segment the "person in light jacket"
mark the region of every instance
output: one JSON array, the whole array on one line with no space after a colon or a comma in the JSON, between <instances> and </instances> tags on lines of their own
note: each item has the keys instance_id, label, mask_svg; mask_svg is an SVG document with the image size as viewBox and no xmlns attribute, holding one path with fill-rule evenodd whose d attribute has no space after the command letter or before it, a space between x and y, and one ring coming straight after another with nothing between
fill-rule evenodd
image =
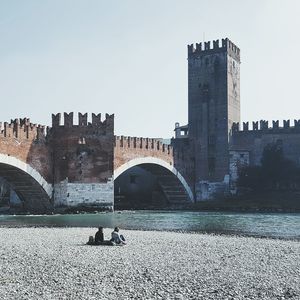
<instances>
[{"instance_id":1,"label":"person in light jacket","mask_svg":"<svg viewBox=\"0 0 300 300\"><path fill-rule=\"evenodd\" d=\"M119 234L119 228L117 227L116 226L114 230L111 234L111 240L109 240L117 244L123 245L127 244L126 243L124 236Z\"/></svg>"}]
</instances>

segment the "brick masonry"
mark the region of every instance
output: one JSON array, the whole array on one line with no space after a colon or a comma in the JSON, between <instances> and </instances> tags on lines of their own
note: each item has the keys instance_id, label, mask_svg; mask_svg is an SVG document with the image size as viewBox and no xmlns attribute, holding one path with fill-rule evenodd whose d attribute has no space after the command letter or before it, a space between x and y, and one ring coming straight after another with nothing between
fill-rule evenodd
<instances>
[{"instance_id":1,"label":"brick masonry","mask_svg":"<svg viewBox=\"0 0 300 300\"><path fill-rule=\"evenodd\" d=\"M115 136L114 159L114 169L116 170L121 166L135 158L148 157L153 157L158 158L163 160L172 166L174 165L173 152L173 146L163 144L159 139L141 138L133 137Z\"/></svg>"},{"instance_id":2,"label":"brick masonry","mask_svg":"<svg viewBox=\"0 0 300 300\"><path fill-rule=\"evenodd\" d=\"M0 141L0 163L6 166L10 164L6 158L13 158L25 164L21 170L16 162L10 166L9 172L12 176L6 176L7 181L16 182L21 185L25 175L24 170L30 179L31 175L27 169L34 169L42 179L38 182L33 178L36 188L44 188L39 182L47 182L48 201L54 207L61 207L92 206L112 209L114 202L114 189L113 178L114 170L134 159L143 157L158 158L164 161L168 166L173 167L173 150L171 146L163 144L159 139L128 137L114 137L114 115L106 115L102 121L101 114L92 114L92 120L88 123L88 115L78 113L78 124L74 124L73 113L64 113L62 123L61 114L52 114L52 127L48 128L30 123L29 119L17 119L1 126ZM29 204L29 190L26 195L19 193L20 198L26 198L24 204ZM41 210L40 204L36 202L26 206L32 211L34 206ZM3 168L1 175L5 177L5 173L8 169ZM52 188L53 194L49 193L48 185ZM36 189L37 198L38 202L38 191Z\"/></svg>"}]
</instances>

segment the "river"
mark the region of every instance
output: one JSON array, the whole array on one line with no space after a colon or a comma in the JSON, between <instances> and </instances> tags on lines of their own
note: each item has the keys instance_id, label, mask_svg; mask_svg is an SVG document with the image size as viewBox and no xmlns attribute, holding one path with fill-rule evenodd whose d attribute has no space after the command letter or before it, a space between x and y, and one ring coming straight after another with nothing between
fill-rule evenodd
<instances>
[{"instance_id":1,"label":"river","mask_svg":"<svg viewBox=\"0 0 300 300\"><path fill-rule=\"evenodd\" d=\"M59 227L96 227L100 226L112 228L118 226L124 229L155 230L199 232L203 232L221 234L231 234L277 238L292 239L300 239L300 213L240 213L218 212L156 211L119 211L121 212L89 214L59 215L0 215L0 226L36 226Z\"/></svg>"}]
</instances>

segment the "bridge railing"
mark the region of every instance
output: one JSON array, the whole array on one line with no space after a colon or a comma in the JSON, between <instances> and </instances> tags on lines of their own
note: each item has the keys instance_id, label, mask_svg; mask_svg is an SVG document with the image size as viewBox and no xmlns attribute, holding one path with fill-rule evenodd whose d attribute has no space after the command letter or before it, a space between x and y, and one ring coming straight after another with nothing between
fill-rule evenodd
<instances>
[{"instance_id":1,"label":"bridge railing","mask_svg":"<svg viewBox=\"0 0 300 300\"><path fill-rule=\"evenodd\" d=\"M137 137L125 136L115 136L115 148L139 149L142 150L158 152L162 152L166 155L173 156L173 147L170 145L164 144L160 139L150 138Z\"/></svg>"}]
</instances>

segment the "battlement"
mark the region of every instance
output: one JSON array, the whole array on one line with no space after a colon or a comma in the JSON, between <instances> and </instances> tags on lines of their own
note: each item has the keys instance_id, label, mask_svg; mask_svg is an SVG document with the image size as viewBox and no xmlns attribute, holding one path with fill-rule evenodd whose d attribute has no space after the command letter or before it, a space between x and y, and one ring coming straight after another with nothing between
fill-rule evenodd
<instances>
[{"instance_id":1,"label":"battlement","mask_svg":"<svg viewBox=\"0 0 300 300\"><path fill-rule=\"evenodd\" d=\"M261 121L256 121L252 122L252 124L251 129L249 125L251 123L247 122L243 122L243 124L242 129L239 123L233 123L232 128L232 133L235 134L241 132L262 132L266 133L267 132L272 133L276 132L285 133L283 132L290 133L295 132L300 133L300 120L294 120L292 126L292 121L290 120L283 120L282 124L279 120L273 120L271 126L269 126L269 122L265 120L259 120Z\"/></svg>"},{"instance_id":2,"label":"battlement","mask_svg":"<svg viewBox=\"0 0 300 300\"><path fill-rule=\"evenodd\" d=\"M20 119L11 120L10 123L6 122L2 123L0 121L0 138L13 138L20 139L37 140L41 140L45 139L46 135L47 134L50 128L42 125L36 124L31 123L29 118L18 118Z\"/></svg>"},{"instance_id":3,"label":"battlement","mask_svg":"<svg viewBox=\"0 0 300 300\"><path fill-rule=\"evenodd\" d=\"M210 41L202 43L196 43L195 46L192 44L188 45L188 58L192 57L210 54L217 52L227 51L227 52L233 56L238 60L240 60L240 49L232 42L227 38L223 39L222 38L221 46L219 40L213 40L212 44L212 48L211 46L211 42Z\"/></svg>"},{"instance_id":4,"label":"battlement","mask_svg":"<svg viewBox=\"0 0 300 300\"><path fill-rule=\"evenodd\" d=\"M115 136L115 148L140 149L152 151L157 151L162 152L168 155L173 156L173 148L171 145L167 145L162 143L161 140L152 138L133 137L127 136Z\"/></svg>"},{"instance_id":5,"label":"battlement","mask_svg":"<svg viewBox=\"0 0 300 300\"><path fill-rule=\"evenodd\" d=\"M88 113L81 114L79 111L78 116L78 123L76 126L74 123L74 113L72 112L68 113L64 112L64 121L62 125L61 119L61 115L60 113L54 114L52 114L52 128L63 127L68 128L77 127L100 127L112 125L113 127L114 121L114 114L108 115L110 114L105 114L105 119L101 121L101 114L96 114L92 113L91 118L92 116L92 122L88 122Z\"/></svg>"}]
</instances>

